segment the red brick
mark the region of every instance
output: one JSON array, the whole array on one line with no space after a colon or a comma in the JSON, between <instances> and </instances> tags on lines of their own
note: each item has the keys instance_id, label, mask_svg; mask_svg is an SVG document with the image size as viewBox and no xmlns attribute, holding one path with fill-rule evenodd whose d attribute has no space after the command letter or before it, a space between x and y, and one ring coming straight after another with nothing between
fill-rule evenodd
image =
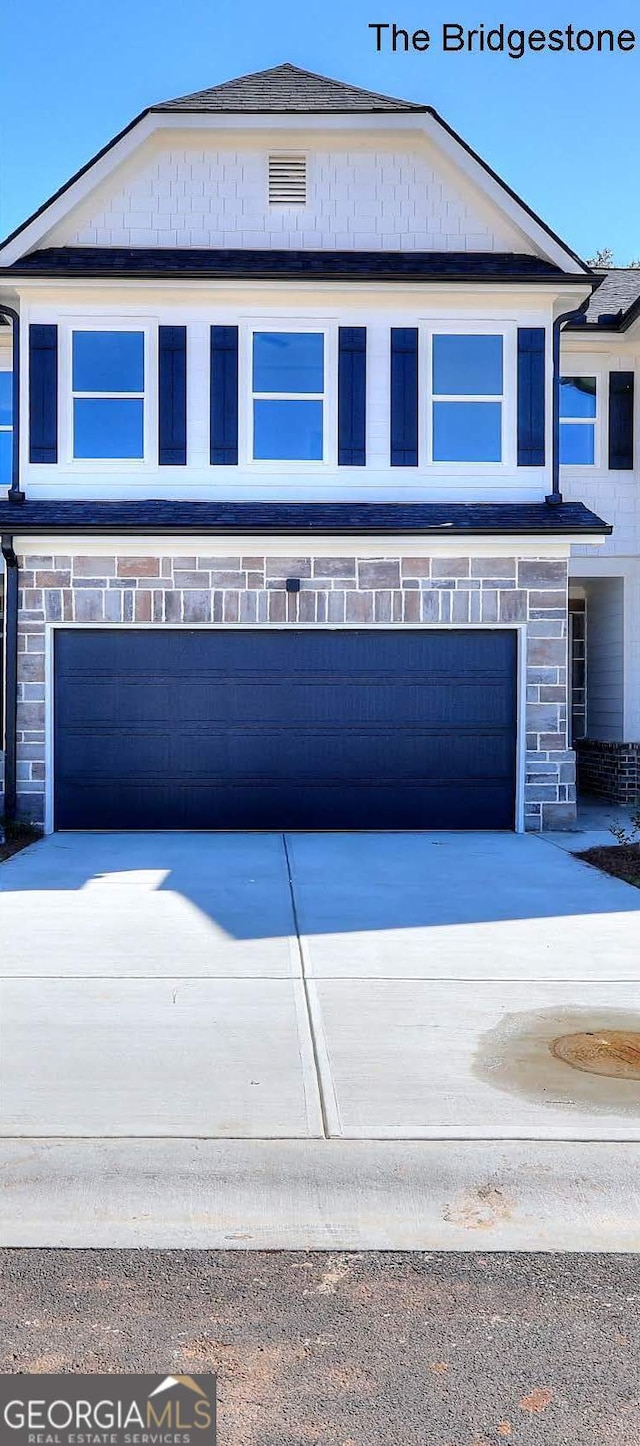
<instances>
[{"instance_id":1,"label":"red brick","mask_svg":"<svg viewBox=\"0 0 640 1446\"><path fill-rule=\"evenodd\" d=\"M135 622L150 622L152 610L152 598L151 591L144 591L135 592Z\"/></svg>"}]
</instances>

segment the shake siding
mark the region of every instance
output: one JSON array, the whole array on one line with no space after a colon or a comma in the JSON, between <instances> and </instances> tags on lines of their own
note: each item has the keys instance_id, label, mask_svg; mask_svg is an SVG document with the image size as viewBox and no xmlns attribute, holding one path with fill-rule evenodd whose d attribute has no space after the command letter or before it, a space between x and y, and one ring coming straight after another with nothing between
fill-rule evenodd
<instances>
[{"instance_id":1,"label":"shake siding","mask_svg":"<svg viewBox=\"0 0 640 1446\"><path fill-rule=\"evenodd\" d=\"M307 202L303 207L268 204L268 152L273 148L268 133L260 143L224 146L216 137L204 150L202 141L179 141L160 150L151 142L141 154L138 168L124 181L105 182L100 194L53 230L49 244L134 246L287 247L420 250L527 251L532 250L501 215L438 159L436 163L427 144L408 151L393 143L360 139L357 150L347 142L331 150L318 147L312 136L294 148L307 154Z\"/></svg>"}]
</instances>

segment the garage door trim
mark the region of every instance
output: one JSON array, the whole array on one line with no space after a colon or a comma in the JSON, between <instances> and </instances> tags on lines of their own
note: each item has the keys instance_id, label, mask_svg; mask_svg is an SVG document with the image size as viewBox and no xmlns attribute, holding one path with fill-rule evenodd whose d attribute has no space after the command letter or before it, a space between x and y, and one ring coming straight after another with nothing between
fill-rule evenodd
<instances>
[{"instance_id":1,"label":"garage door trim","mask_svg":"<svg viewBox=\"0 0 640 1446\"><path fill-rule=\"evenodd\" d=\"M370 623L215 623L125 623L93 622L84 624L71 621L45 624L45 803L44 830L47 835L55 830L54 805L54 679L55 635L61 631L148 632L289 632L305 633L334 632L475 632L482 634L495 631L516 633L516 765L515 788L515 833L524 833L524 796L526 729L526 623L501 622L482 624L456 623L416 623L394 624Z\"/></svg>"}]
</instances>

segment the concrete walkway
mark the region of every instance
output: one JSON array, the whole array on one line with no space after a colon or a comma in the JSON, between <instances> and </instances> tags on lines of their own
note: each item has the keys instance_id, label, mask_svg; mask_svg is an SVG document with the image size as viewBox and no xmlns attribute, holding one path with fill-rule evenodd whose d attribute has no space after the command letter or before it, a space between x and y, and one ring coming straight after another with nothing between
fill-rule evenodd
<instances>
[{"instance_id":1,"label":"concrete walkway","mask_svg":"<svg viewBox=\"0 0 640 1446\"><path fill-rule=\"evenodd\" d=\"M638 1205L630 1186L640 1157L640 1084L571 1070L549 1048L561 1034L608 1027L640 1029L640 892L579 862L549 837L424 833L344 835L54 834L0 868L0 1171L8 1189L0 1243L305 1246L456 1248L482 1238L482 1248L566 1249L583 1202L582 1248L637 1249Z\"/></svg>"},{"instance_id":2,"label":"concrete walkway","mask_svg":"<svg viewBox=\"0 0 640 1446\"><path fill-rule=\"evenodd\" d=\"M57 834L13 858L0 869L1 1131L3 1136L271 1138L447 1138L640 1139L640 1084L579 1073L552 1056L549 1046L560 1034L601 1027L639 1027L640 893L529 835L420 833L331 835Z\"/></svg>"},{"instance_id":3,"label":"concrete walkway","mask_svg":"<svg viewBox=\"0 0 640 1446\"><path fill-rule=\"evenodd\" d=\"M415 1141L30 1140L0 1140L0 1247L85 1247L234 1250L318 1250L589 1251L640 1252L640 1145L631 1143Z\"/></svg>"},{"instance_id":4,"label":"concrete walkway","mask_svg":"<svg viewBox=\"0 0 640 1446\"><path fill-rule=\"evenodd\" d=\"M586 797L579 800L577 821L573 829L560 832L549 831L539 835L540 841L552 844L568 852L579 853L593 847L610 846L615 845L616 839L611 830L613 825L622 826L627 832L632 831L632 816L637 810L605 802L595 798Z\"/></svg>"}]
</instances>

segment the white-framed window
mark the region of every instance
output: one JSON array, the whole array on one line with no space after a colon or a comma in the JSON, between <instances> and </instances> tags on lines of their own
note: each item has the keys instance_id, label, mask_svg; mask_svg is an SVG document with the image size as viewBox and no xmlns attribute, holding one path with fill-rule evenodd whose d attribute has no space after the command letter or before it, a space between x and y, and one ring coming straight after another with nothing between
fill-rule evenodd
<instances>
[{"instance_id":1,"label":"white-framed window","mask_svg":"<svg viewBox=\"0 0 640 1446\"><path fill-rule=\"evenodd\" d=\"M326 382L326 333L321 329L291 330L256 326L250 332L250 459L256 462L323 463L327 454Z\"/></svg>"},{"instance_id":2,"label":"white-framed window","mask_svg":"<svg viewBox=\"0 0 640 1446\"><path fill-rule=\"evenodd\" d=\"M72 457L76 460L143 460L145 452L145 335L142 330L90 329L73 328L71 339Z\"/></svg>"},{"instance_id":3,"label":"white-framed window","mask_svg":"<svg viewBox=\"0 0 640 1446\"><path fill-rule=\"evenodd\" d=\"M598 378L595 374L587 375L563 375L560 379L559 423L560 427L560 462L564 465L595 466L597 458L597 443L599 419L598 412Z\"/></svg>"},{"instance_id":4,"label":"white-framed window","mask_svg":"<svg viewBox=\"0 0 640 1446\"><path fill-rule=\"evenodd\" d=\"M430 453L428 463L462 465L502 463L504 459L505 341L503 333L448 331L444 328L431 333L430 356L431 393L430 398Z\"/></svg>"},{"instance_id":5,"label":"white-framed window","mask_svg":"<svg viewBox=\"0 0 640 1446\"><path fill-rule=\"evenodd\" d=\"M13 419L13 375L11 369L1 369L0 374L0 486L5 487L11 485L12 475Z\"/></svg>"}]
</instances>

